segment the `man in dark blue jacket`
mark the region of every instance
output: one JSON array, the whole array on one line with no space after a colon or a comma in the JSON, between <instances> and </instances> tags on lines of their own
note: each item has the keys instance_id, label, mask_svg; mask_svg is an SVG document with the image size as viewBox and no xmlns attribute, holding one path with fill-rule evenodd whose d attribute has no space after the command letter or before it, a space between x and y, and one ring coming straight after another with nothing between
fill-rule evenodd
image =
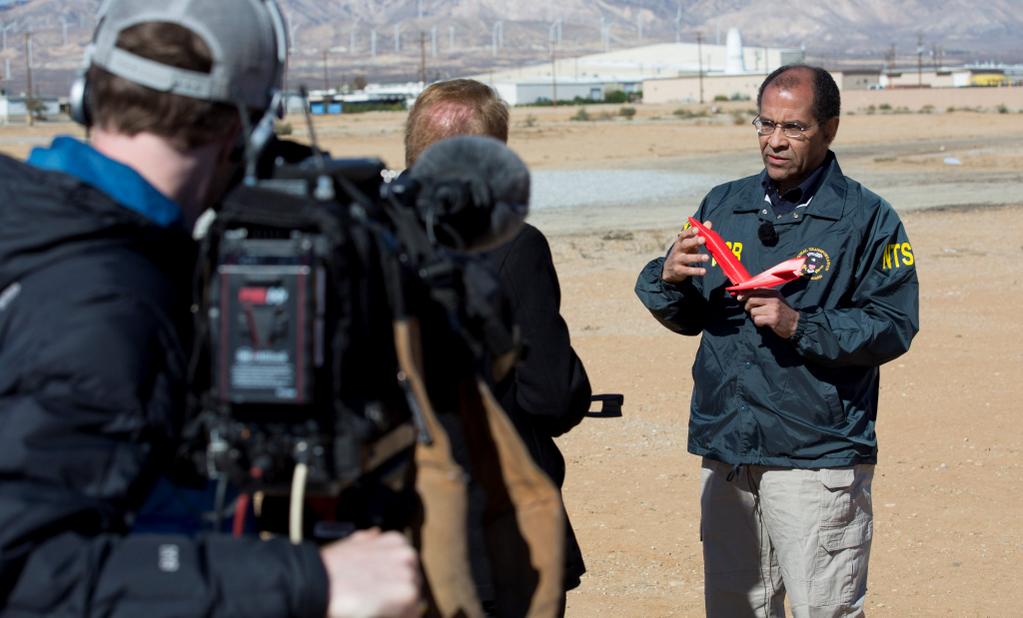
<instances>
[{"instance_id":1,"label":"man in dark blue jacket","mask_svg":"<svg viewBox=\"0 0 1023 618\"><path fill-rule=\"evenodd\" d=\"M281 540L235 539L216 534L183 536L130 533L134 517L158 477L167 471L183 412L194 249L189 231L198 214L223 192L238 165L243 125L272 121L286 54L286 28L273 0L114 0L106 3L88 56L87 71L73 95L76 117L92 127L91 144L64 137L32 153L27 164L0 156L0 614L7 616L290 616L413 615L417 608L418 568L414 551L398 534L366 531L324 548Z\"/></svg>"},{"instance_id":2,"label":"man in dark blue jacket","mask_svg":"<svg viewBox=\"0 0 1023 618\"><path fill-rule=\"evenodd\" d=\"M783 615L786 592L795 616L863 615L872 527L871 481L877 458L876 424L880 365L906 352L918 328L918 287L913 250L899 217L887 202L843 174L830 147L839 126L839 91L825 70L798 64L776 70L763 81L758 98L759 115L754 121L765 167L762 173L713 188L694 215L718 232L751 274L794 256L806 256L802 277L776 290L755 290L730 296L724 274L700 249L706 242L691 226L682 231L667 256L650 262L639 276L635 291L654 317L673 332L703 336L693 369L694 388L690 412L689 451L703 457L701 491L706 607L709 615Z\"/></svg>"}]
</instances>

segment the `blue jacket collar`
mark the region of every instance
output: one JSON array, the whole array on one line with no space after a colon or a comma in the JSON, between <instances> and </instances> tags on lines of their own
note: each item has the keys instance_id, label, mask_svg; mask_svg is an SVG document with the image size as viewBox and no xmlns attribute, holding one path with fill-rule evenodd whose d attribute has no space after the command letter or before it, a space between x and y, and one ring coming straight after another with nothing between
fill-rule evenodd
<instances>
[{"instance_id":1,"label":"blue jacket collar","mask_svg":"<svg viewBox=\"0 0 1023 618\"><path fill-rule=\"evenodd\" d=\"M132 168L103 155L89 145L67 136L59 136L53 140L49 148L33 148L27 163L40 169L66 173L103 192L123 206L140 214L162 227L184 226L181 208L174 202L156 189Z\"/></svg>"},{"instance_id":2,"label":"blue jacket collar","mask_svg":"<svg viewBox=\"0 0 1023 618\"><path fill-rule=\"evenodd\" d=\"M829 155L822 169L823 175L810 206L806 208L805 215L834 220L840 220L845 207L847 188L847 181L833 153L829 150ZM763 209L766 202L764 198L763 178L766 174L766 170L757 175L748 177L733 209L735 213L758 211Z\"/></svg>"}]
</instances>

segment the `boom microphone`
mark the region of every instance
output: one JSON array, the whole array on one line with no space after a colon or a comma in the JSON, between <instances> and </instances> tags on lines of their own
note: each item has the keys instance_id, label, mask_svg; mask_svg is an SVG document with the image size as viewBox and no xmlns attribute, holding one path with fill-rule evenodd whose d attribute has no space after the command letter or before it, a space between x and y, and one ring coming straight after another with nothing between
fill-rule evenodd
<instances>
[{"instance_id":1,"label":"boom microphone","mask_svg":"<svg viewBox=\"0 0 1023 618\"><path fill-rule=\"evenodd\" d=\"M530 178L528 169L522 160L502 142L494 138L477 136L458 136L435 143L424 151L410 170L410 178L420 186L415 206L433 240L452 249L468 251L485 251L511 240L520 229L528 212L530 192Z\"/></svg>"}]
</instances>

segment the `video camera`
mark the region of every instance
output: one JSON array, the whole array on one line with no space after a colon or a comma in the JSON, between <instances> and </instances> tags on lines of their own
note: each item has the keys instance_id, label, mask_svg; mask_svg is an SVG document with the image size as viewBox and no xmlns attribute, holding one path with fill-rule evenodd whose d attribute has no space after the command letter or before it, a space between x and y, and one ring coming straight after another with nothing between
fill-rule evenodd
<instances>
[{"instance_id":1,"label":"video camera","mask_svg":"<svg viewBox=\"0 0 1023 618\"><path fill-rule=\"evenodd\" d=\"M328 159L319 153L292 164L277 161L265 177L250 176L228 196L201 243L194 307L196 339L190 370L192 380L186 456L206 478L233 484L243 492L289 493L300 501L304 492L335 497L367 490L399 493L406 486L412 445L432 439L420 419L411 388L395 357L394 323L410 316L423 325L423 334L444 350L445 360L429 370L435 382L458 366L484 376L499 375L514 359L517 343L496 280L473 253L509 240L519 230L528 208L529 176L524 163L501 143L490 138L460 137L440 142L425 151L412 170L393 182L384 182L384 164L376 159Z\"/></svg>"}]
</instances>

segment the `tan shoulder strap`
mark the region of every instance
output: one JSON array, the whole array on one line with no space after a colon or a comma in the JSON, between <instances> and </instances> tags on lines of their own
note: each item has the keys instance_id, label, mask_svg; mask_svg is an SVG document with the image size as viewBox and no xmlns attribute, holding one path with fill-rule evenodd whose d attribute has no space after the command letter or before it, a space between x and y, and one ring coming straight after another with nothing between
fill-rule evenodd
<instances>
[{"instance_id":1,"label":"tan shoulder strap","mask_svg":"<svg viewBox=\"0 0 1023 618\"><path fill-rule=\"evenodd\" d=\"M482 524L495 592L498 617L553 618L559 614L564 564L564 509L556 487L532 459L515 428L483 380L458 384L460 420L466 437L472 478L482 486L487 497ZM453 458L451 442L431 403L424 379L424 362L418 323L413 319L395 322L395 339L399 366L418 407L423 430L432 438L428 443L421 440L415 449L416 488L423 506L423 520L418 535L418 544L433 611L442 616L483 616L482 608L471 575L468 540L468 474Z\"/></svg>"},{"instance_id":2,"label":"tan shoulder strap","mask_svg":"<svg viewBox=\"0 0 1023 618\"><path fill-rule=\"evenodd\" d=\"M484 523L490 553L492 577L497 595L497 615L502 616L527 616L535 618L555 617L559 614L564 572L564 513L560 495L552 481L536 464L507 415L484 382L480 380L477 384L496 452L505 491L513 507L509 512L497 514ZM488 495L500 490L487 486ZM522 542L515 542L521 536Z\"/></svg>"},{"instance_id":3,"label":"tan shoulder strap","mask_svg":"<svg viewBox=\"0 0 1023 618\"><path fill-rule=\"evenodd\" d=\"M483 617L483 611L472 580L467 542L468 494L466 472L455 462L447 434L433 410L423 377L423 360L418 322L411 319L396 321L394 327L395 343L399 367L411 390L420 412L423 428L431 438L430 442L418 441L415 453L416 489L422 503L423 519L416 539L430 599L435 612L442 616Z\"/></svg>"}]
</instances>

